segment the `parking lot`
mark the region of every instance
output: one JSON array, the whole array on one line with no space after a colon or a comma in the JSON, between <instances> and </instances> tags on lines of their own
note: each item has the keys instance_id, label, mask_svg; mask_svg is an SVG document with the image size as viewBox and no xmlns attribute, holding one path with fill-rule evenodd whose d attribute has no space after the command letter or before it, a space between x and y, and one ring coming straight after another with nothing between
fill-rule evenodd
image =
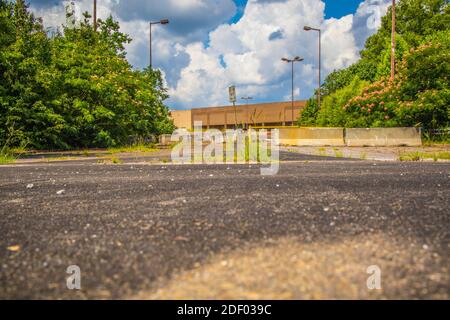
<instances>
[{"instance_id":1,"label":"parking lot","mask_svg":"<svg viewBox=\"0 0 450 320\"><path fill-rule=\"evenodd\" d=\"M132 157L121 164L101 164L90 161L74 161L51 163L33 163L0 167L0 262L0 298L51 298L76 299L80 298L151 299L165 298L286 299L321 298L449 298L450 289L448 251L449 247L450 167L447 163L404 163L321 157L282 152L279 174L272 176L260 176L259 165L187 165L155 164ZM69 290L66 286L66 267L77 264L81 271L81 290ZM381 271L382 290L368 290L366 267L377 265Z\"/></svg>"}]
</instances>

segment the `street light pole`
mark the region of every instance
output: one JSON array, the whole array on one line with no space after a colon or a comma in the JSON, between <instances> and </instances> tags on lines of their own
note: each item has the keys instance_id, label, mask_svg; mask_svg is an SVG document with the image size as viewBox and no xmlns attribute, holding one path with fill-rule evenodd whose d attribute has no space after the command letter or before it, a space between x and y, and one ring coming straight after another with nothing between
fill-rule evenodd
<instances>
[{"instance_id":1,"label":"street light pole","mask_svg":"<svg viewBox=\"0 0 450 320\"><path fill-rule=\"evenodd\" d=\"M291 82L291 95L292 93L291 100L291 106L292 108L291 113L292 126L294 126L294 61L291 61L291 65L292 69L291 74L292 77Z\"/></svg>"},{"instance_id":2,"label":"street light pole","mask_svg":"<svg viewBox=\"0 0 450 320\"><path fill-rule=\"evenodd\" d=\"M250 104L249 103L249 100L253 100L253 97L247 96L249 97L241 97L241 99L246 101L246 105Z\"/></svg>"},{"instance_id":3,"label":"street light pole","mask_svg":"<svg viewBox=\"0 0 450 320\"><path fill-rule=\"evenodd\" d=\"M160 24L164 25L169 23L169 20L167 19L162 19L162 20L154 22L150 22L149 25L150 29L149 30L149 39L150 47L149 52L150 64L149 64L151 69L152 67L152 25Z\"/></svg>"},{"instance_id":4,"label":"street light pole","mask_svg":"<svg viewBox=\"0 0 450 320\"><path fill-rule=\"evenodd\" d=\"M291 98L292 116L291 118L292 122L292 126L294 126L294 63L303 61L304 59L299 57L299 56L294 57L296 58L290 59L286 58L282 58L281 60L287 63L291 63L291 67L292 73L291 71L292 83L292 100Z\"/></svg>"},{"instance_id":5,"label":"street light pole","mask_svg":"<svg viewBox=\"0 0 450 320\"><path fill-rule=\"evenodd\" d=\"M318 65L319 69L318 74L318 107L320 110L321 102L321 29L317 28L313 28L308 26L305 26L304 29L306 31L317 31L319 35L318 53L319 55L318 60Z\"/></svg>"},{"instance_id":6,"label":"street light pole","mask_svg":"<svg viewBox=\"0 0 450 320\"><path fill-rule=\"evenodd\" d=\"M319 34L319 64L318 81L318 108L320 108L321 104L321 31L320 29L318 30Z\"/></svg>"},{"instance_id":7,"label":"street light pole","mask_svg":"<svg viewBox=\"0 0 450 320\"><path fill-rule=\"evenodd\" d=\"M391 47L391 81L394 81L395 77L395 59L396 43L395 39L396 21L396 10L395 6L396 6L395 0L392 0L392 36L391 42L392 40Z\"/></svg>"}]
</instances>

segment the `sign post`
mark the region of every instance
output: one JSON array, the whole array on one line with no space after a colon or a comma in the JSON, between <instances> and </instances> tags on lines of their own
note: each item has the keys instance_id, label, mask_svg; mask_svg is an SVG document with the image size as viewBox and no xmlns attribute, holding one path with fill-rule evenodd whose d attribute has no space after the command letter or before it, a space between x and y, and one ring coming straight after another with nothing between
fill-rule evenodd
<instances>
[{"instance_id":1,"label":"sign post","mask_svg":"<svg viewBox=\"0 0 450 320\"><path fill-rule=\"evenodd\" d=\"M235 116L235 130L237 127L237 118L236 101L237 101L236 96L236 89L234 85L233 85L231 86L230 86L228 90L229 90L229 101L233 103Z\"/></svg>"}]
</instances>

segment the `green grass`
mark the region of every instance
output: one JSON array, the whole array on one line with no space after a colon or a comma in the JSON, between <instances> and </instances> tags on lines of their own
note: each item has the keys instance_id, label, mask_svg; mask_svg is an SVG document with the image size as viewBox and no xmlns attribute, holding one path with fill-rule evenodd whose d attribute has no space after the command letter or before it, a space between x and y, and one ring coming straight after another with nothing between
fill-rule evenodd
<instances>
[{"instance_id":1,"label":"green grass","mask_svg":"<svg viewBox=\"0 0 450 320\"><path fill-rule=\"evenodd\" d=\"M343 152L336 150L335 151L335 157L339 158L343 158L344 154L343 156Z\"/></svg>"},{"instance_id":2,"label":"green grass","mask_svg":"<svg viewBox=\"0 0 450 320\"><path fill-rule=\"evenodd\" d=\"M424 132L423 135L423 143L425 146L440 145L446 145L450 144L450 135L448 134L444 134L440 136L430 136L428 133Z\"/></svg>"},{"instance_id":3,"label":"green grass","mask_svg":"<svg viewBox=\"0 0 450 320\"><path fill-rule=\"evenodd\" d=\"M75 157L61 156L63 157L50 157L45 159L47 162L58 161L76 160L79 158Z\"/></svg>"},{"instance_id":4,"label":"green grass","mask_svg":"<svg viewBox=\"0 0 450 320\"><path fill-rule=\"evenodd\" d=\"M121 164L124 162L121 159L114 156L110 156L112 157L103 157L103 158L98 160L97 163L100 164Z\"/></svg>"},{"instance_id":5,"label":"green grass","mask_svg":"<svg viewBox=\"0 0 450 320\"><path fill-rule=\"evenodd\" d=\"M10 154L18 156L25 154L27 154L29 151L24 147L13 147L15 148L11 148L9 151Z\"/></svg>"},{"instance_id":6,"label":"green grass","mask_svg":"<svg viewBox=\"0 0 450 320\"><path fill-rule=\"evenodd\" d=\"M108 152L112 154L119 153L127 153L146 152L155 152L159 150L153 145L141 144L137 144L135 145L127 146L111 148L108 149Z\"/></svg>"},{"instance_id":7,"label":"green grass","mask_svg":"<svg viewBox=\"0 0 450 320\"><path fill-rule=\"evenodd\" d=\"M447 137L440 140L423 139L423 145L427 146L438 145L449 145L450 143L450 138Z\"/></svg>"},{"instance_id":8,"label":"green grass","mask_svg":"<svg viewBox=\"0 0 450 320\"><path fill-rule=\"evenodd\" d=\"M318 148L318 156L327 156L326 152L326 148L322 147L320 148Z\"/></svg>"},{"instance_id":9,"label":"green grass","mask_svg":"<svg viewBox=\"0 0 450 320\"><path fill-rule=\"evenodd\" d=\"M111 162L114 164L120 164L124 162L120 159L116 157L111 157Z\"/></svg>"},{"instance_id":10,"label":"green grass","mask_svg":"<svg viewBox=\"0 0 450 320\"><path fill-rule=\"evenodd\" d=\"M433 159L434 161L443 160L450 160L450 152L446 151L438 152L422 152L416 151L418 152L414 152L404 153L399 156L400 161L420 161L426 159Z\"/></svg>"},{"instance_id":11,"label":"green grass","mask_svg":"<svg viewBox=\"0 0 450 320\"><path fill-rule=\"evenodd\" d=\"M16 158L13 155L0 153L0 165L10 164L15 162Z\"/></svg>"},{"instance_id":12,"label":"green grass","mask_svg":"<svg viewBox=\"0 0 450 320\"><path fill-rule=\"evenodd\" d=\"M0 165L10 164L15 162L17 158L16 154L13 151L13 150L4 145L4 146L0 148Z\"/></svg>"}]
</instances>

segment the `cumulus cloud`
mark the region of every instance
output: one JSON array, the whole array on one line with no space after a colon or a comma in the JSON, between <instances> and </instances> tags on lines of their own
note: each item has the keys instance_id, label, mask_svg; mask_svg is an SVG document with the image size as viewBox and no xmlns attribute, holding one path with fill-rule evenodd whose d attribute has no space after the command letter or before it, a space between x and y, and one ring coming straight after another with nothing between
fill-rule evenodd
<instances>
[{"instance_id":1,"label":"cumulus cloud","mask_svg":"<svg viewBox=\"0 0 450 320\"><path fill-rule=\"evenodd\" d=\"M199 40L205 37L205 32L228 20L235 15L237 8L232 0L148 0L144 1L140 0L123 0L118 2L112 8L122 20L127 21L143 20L144 21L157 21L163 18L168 18L171 24L166 27L172 34L181 37L185 41Z\"/></svg>"},{"instance_id":2,"label":"cumulus cloud","mask_svg":"<svg viewBox=\"0 0 450 320\"><path fill-rule=\"evenodd\" d=\"M238 95L252 95L261 100L279 100L291 96L291 68L280 60L281 57L301 56L305 58L304 62L295 64L296 98L309 98L317 85L317 56L318 36L316 32L306 32L302 30L304 25L322 28L322 79L333 70L344 68L357 61L360 50L366 38L377 30L381 17L386 11L388 0L365 0L359 7L355 15L350 15L337 19L333 18L325 20L325 5L322 1L312 0L249 0L241 20L234 24L224 24L209 33L209 44L205 46L199 43L181 49L190 56L190 64L181 70L181 76L175 87L171 88L172 100L175 106L188 108L196 106L218 105L227 103L227 87L232 84L237 85Z\"/></svg>"},{"instance_id":3,"label":"cumulus cloud","mask_svg":"<svg viewBox=\"0 0 450 320\"><path fill-rule=\"evenodd\" d=\"M337 19L325 19L325 4L319 0L249 0L239 21L231 24L226 22L236 14L237 7L232 0L126 0L103 0L98 2L98 14L101 19L111 14L120 22L122 31L130 35L134 40L127 48L129 62L138 69L148 65L149 38L148 21L169 18L172 23L162 26L155 26L153 33L154 66L163 69L171 96L168 104L173 108L187 108L227 104L227 87L232 84L237 86L238 96L251 95L258 101L276 101L290 97L291 83L291 67L281 61L282 57L302 56L305 60L295 64L295 85L297 98L309 98L317 85L317 54L318 36L316 32L304 32L302 26L307 25L322 28L322 79L331 71L345 67L356 61L366 38L377 30L381 16L385 14L389 0L366 0L361 3L356 13ZM50 0L31 0L32 9L39 15L44 17L44 22L49 26L56 26L64 23L64 1ZM92 11L92 0L76 0L77 12Z\"/></svg>"}]
</instances>

